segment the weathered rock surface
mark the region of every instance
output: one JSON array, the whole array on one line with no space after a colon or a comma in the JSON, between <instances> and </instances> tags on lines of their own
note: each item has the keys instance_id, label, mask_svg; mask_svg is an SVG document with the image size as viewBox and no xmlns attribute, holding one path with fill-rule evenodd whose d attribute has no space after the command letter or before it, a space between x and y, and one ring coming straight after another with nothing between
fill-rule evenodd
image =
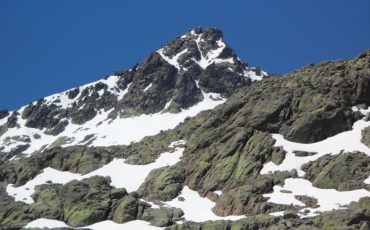
<instances>
[{"instance_id":1,"label":"weathered rock surface","mask_svg":"<svg viewBox=\"0 0 370 230\"><path fill-rule=\"evenodd\" d=\"M344 153L337 155L326 155L322 157L315 161L308 163L301 168L306 172L305 178L311 181L315 187L324 188L334 188L340 191L345 191L358 189L365 188L370 189L369 185L364 184L364 180L370 176L370 157L362 153L356 152L354 153Z\"/></svg>"},{"instance_id":2,"label":"weathered rock surface","mask_svg":"<svg viewBox=\"0 0 370 230\"><path fill-rule=\"evenodd\" d=\"M370 127L366 127L368 128L364 128L362 131L362 137L361 141L370 148Z\"/></svg>"},{"instance_id":3,"label":"weathered rock surface","mask_svg":"<svg viewBox=\"0 0 370 230\"><path fill-rule=\"evenodd\" d=\"M149 201L166 201L171 200L178 196L182 189L186 178L186 172L181 163L174 166L161 168L153 170L150 173L146 178L144 182L139 189L138 192L142 194L145 199Z\"/></svg>"}]
</instances>

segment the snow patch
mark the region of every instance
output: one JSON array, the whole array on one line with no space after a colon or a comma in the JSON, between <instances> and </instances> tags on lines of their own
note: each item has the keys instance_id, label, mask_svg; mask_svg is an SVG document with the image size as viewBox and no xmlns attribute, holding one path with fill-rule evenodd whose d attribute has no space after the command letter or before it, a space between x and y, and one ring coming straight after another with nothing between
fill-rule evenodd
<instances>
[{"instance_id":1,"label":"snow patch","mask_svg":"<svg viewBox=\"0 0 370 230\"><path fill-rule=\"evenodd\" d=\"M199 61L193 58L191 59L195 62L203 69L205 69L210 65L214 63L224 63L224 62L233 64L234 62L233 58L224 59L220 58L218 58L226 46L226 45L221 38L217 42L218 49L208 51L208 53L204 56L202 53L200 48L201 44L202 41L201 36L198 36L195 41L196 41L196 44L201 57Z\"/></svg>"},{"instance_id":2,"label":"snow patch","mask_svg":"<svg viewBox=\"0 0 370 230\"><path fill-rule=\"evenodd\" d=\"M128 192L136 191L145 180L146 176L150 173L151 170L167 166L171 166L179 162L185 148L176 147L186 142L182 140L171 143L170 148L175 148L174 152L168 152L162 153L156 161L150 164L144 165L134 165L125 163L123 159L115 159L101 168L85 175L78 174L65 171L59 171L49 167L44 169L43 172L38 175L33 179L29 181L23 186L15 187L12 183L7 186L6 190L9 195L14 197L16 201L22 201L29 204L33 203L34 201L31 196L34 192L35 186L47 183L47 180L57 184L65 184L73 180L80 180L96 176L109 176L111 179L111 185L117 188L125 187Z\"/></svg>"},{"instance_id":3,"label":"snow patch","mask_svg":"<svg viewBox=\"0 0 370 230\"><path fill-rule=\"evenodd\" d=\"M181 67L179 63L178 62L179 57L184 54L188 52L188 49L186 49L178 53L171 58L167 56L163 53L163 48L160 49L156 52L159 53L163 59L171 65L172 65L178 69L180 72Z\"/></svg>"},{"instance_id":4,"label":"snow patch","mask_svg":"<svg viewBox=\"0 0 370 230\"><path fill-rule=\"evenodd\" d=\"M164 110L168 109L171 103L172 103L172 99L166 103L164 109L162 110Z\"/></svg>"},{"instance_id":5,"label":"snow patch","mask_svg":"<svg viewBox=\"0 0 370 230\"><path fill-rule=\"evenodd\" d=\"M278 185L273 186L274 192L270 194L265 194L262 196L271 198L267 201L269 202L278 204L306 206L301 201L297 200L294 196L299 195L303 196L304 195L311 197L316 198L320 207L316 208L307 208L310 212L309 216L313 216L318 212L331 211L329 210L339 209L343 206L348 204L353 201L358 201L361 197L365 197L370 196L370 192L364 189L349 191L338 191L334 189L322 189L313 187L311 182L307 180L299 178L290 178L285 180L285 184L283 187ZM282 190L288 190L293 192L291 193L285 193L280 191Z\"/></svg>"},{"instance_id":6,"label":"snow patch","mask_svg":"<svg viewBox=\"0 0 370 230\"><path fill-rule=\"evenodd\" d=\"M59 171L55 169L49 167L44 169L42 173L38 174L36 177L29 181L23 186L16 187L15 188L13 184L9 184L6 189L6 191L9 195L14 197L16 201L21 201L28 204L35 203L31 196L35 192L35 188L37 185L46 184L49 180L53 183L64 184L76 179L78 179L82 176L79 174L71 173L67 171Z\"/></svg>"},{"instance_id":7,"label":"snow patch","mask_svg":"<svg viewBox=\"0 0 370 230\"><path fill-rule=\"evenodd\" d=\"M144 114L139 116L126 118L119 118L112 120L107 118L111 111L98 111L97 115L92 119L81 125L72 124L71 119L68 120L69 124L62 133L56 136L48 135L44 134L43 130L31 128L25 126L25 121L18 114L18 123L20 127L11 128L4 134L0 138L0 145L6 147L1 151L8 152L19 144L19 142L11 143L7 145L4 144L6 138L16 136L27 135L31 138L30 147L22 153L29 155L36 151L49 146L59 138L68 137L74 137L61 146L63 147L77 145L88 135L94 134L95 138L90 145L95 146L127 145L133 142L138 141L147 136L151 136L156 134L163 130L171 129L175 127L187 117L192 117L205 110L211 109L223 103L227 100L216 93L207 93L203 92L204 100L193 106L178 113L160 112L153 114ZM121 96L127 93L129 86L122 92ZM25 106L18 111L21 114ZM35 138L34 135L39 135L41 138Z\"/></svg>"},{"instance_id":8,"label":"snow patch","mask_svg":"<svg viewBox=\"0 0 370 230\"><path fill-rule=\"evenodd\" d=\"M154 169L163 167L167 166L171 166L179 162L185 148L176 148L176 150L172 153L169 152L163 153L160 156L156 161L150 164L144 165L135 165L124 163L124 159L115 159L106 165L101 168L96 170L82 177L85 178L91 177L96 175L101 176L111 176L111 185L117 188L125 187L128 192L136 191L145 180L146 176Z\"/></svg>"},{"instance_id":9,"label":"snow patch","mask_svg":"<svg viewBox=\"0 0 370 230\"><path fill-rule=\"evenodd\" d=\"M364 182L364 183L369 184L370 184L370 175Z\"/></svg>"},{"instance_id":10,"label":"snow patch","mask_svg":"<svg viewBox=\"0 0 370 230\"><path fill-rule=\"evenodd\" d=\"M220 190L219 191L215 191L212 193L218 194L216 195L221 196L222 195L222 191Z\"/></svg>"},{"instance_id":11,"label":"snow patch","mask_svg":"<svg viewBox=\"0 0 370 230\"><path fill-rule=\"evenodd\" d=\"M79 89L79 93L73 99L69 99L68 96L68 92L72 90L70 90L48 96L44 98L46 104L49 105L53 104L59 106L63 109L66 109L72 107L72 104L78 100L83 90L90 87L94 87L95 85L99 83L107 85L107 90L111 93L119 97L122 97L122 94L123 90L120 90L117 84L120 78L121 77L113 75L111 76L110 76L105 79L103 79L87 84L78 87ZM98 92L100 96L104 93L104 89L103 89Z\"/></svg>"},{"instance_id":12,"label":"snow patch","mask_svg":"<svg viewBox=\"0 0 370 230\"><path fill-rule=\"evenodd\" d=\"M257 73L249 69L245 69L244 71L243 69L243 73L244 77L249 78L253 81L259 81L263 79L263 76L260 76L256 74Z\"/></svg>"},{"instance_id":13,"label":"snow patch","mask_svg":"<svg viewBox=\"0 0 370 230\"><path fill-rule=\"evenodd\" d=\"M89 226L82 227L76 229L80 229L103 230L136 230L140 229L151 230L155 230L164 229L150 225L150 223L145 221L137 220L121 224L116 223L110 220L106 220L106 221L99 222ZM69 226L61 221L42 218L35 220L27 224L24 228L72 228Z\"/></svg>"},{"instance_id":14,"label":"snow patch","mask_svg":"<svg viewBox=\"0 0 370 230\"><path fill-rule=\"evenodd\" d=\"M289 171L293 169L298 170L299 175L303 177L304 173L301 169L301 166L311 161L314 161L326 154L336 155L343 151L348 152L360 151L370 156L370 149L365 145L361 141L362 135L361 131L366 127L370 126L370 122L363 120L359 120L353 124L352 130L340 133L336 135L319 142L309 144L305 144L293 142L286 140L282 135L278 134L273 134L272 136L276 141L274 146L282 146L286 152L286 156L284 160L280 165L276 165L271 162L266 163L261 171L261 174L273 173L277 171ZM298 157L292 152L296 150L297 151L317 152L318 153L312 156L302 157Z\"/></svg>"},{"instance_id":15,"label":"snow patch","mask_svg":"<svg viewBox=\"0 0 370 230\"><path fill-rule=\"evenodd\" d=\"M150 230L155 230L164 229L162 228L150 225L150 223L145 221L139 220L131 221L123 224L119 224L114 222L110 220L106 220L89 226L83 227L84 228L95 230L137 230L141 229Z\"/></svg>"},{"instance_id":16,"label":"snow patch","mask_svg":"<svg viewBox=\"0 0 370 230\"><path fill-rule=\"evenodd\" d=\"M181 208L184 213L184 218L188 221L201 222L211 220L237 220L242 219L247 217L245 216L232 216L222 217L218 216L213 213L212 209L215 205L215 203L206 198L201 197L197 192L192 190L185 186L179 196L180 197L184 198L184 201L181 201L177 198L173 199L172 201L164 202L167 205L171 207Z\"/></svg>"},{"instance_id":17,"label":"snow patch","mask_svg":"<svg viewBox=\"0 0 370 230\"><path fill-rule=\"evenodd\" d=\"M288 141L281 134L273 134L272 136L276 141L274 146L282 146L287 153L283 162L279 166L270 161L264 165L261 171L261 174L273 173L277 171L284 171L297 170L300 177L304 176L305 172L301 169L302 165L315 160L327 154L335 155L344 152L351 152L360 151L370 156L370 149L361 142L362 134L362 130L370 125L370 121L360 120L353 124L352 130L343 132L319 142L309 144L305 144ZM296 199L294 195L306 195L310 197L316 198L320 207L316 208L308 208L311 212L307 216L317 215L314 213L328 211L341 208L343 205L347 205L353 201L358 201L361 197L370 196L370 192L364 189L349 191L338 191L334 189L322 189L314 187L310 181L300 178L290 178L285 180L285 186L274 186L274 192L270 194L264 194L265 197L270 197L269 202L280 204L306 206L302 202ZM301 157L297 157L293 152L296 151L317 152L317 154L311 156ZM358 109L357 107L352 107L353 112L359 111L367 116L369 110ZM287 190L292 191L292 193L285 193L280 191ZM370 177L363 182L370 184Z\"/></svg>"},{"instance_id":18,"label":"snow patch","mask_svg":"<svg viewBox=\"0 0 370 230\"><path fill-rule=\"evenodd\" d=\"M118 101L122 100L125 95L127 94L132 83L131 83L127 85L126 89L125 89L118 95L117 100Z\"/></svg>"},{"instance_id":19,"label":"snow patch","mask_svg":"<svg viewBox=\"0 0 370 230\"><path fill-rule=\"evenodd\" d=\"M356 106L354 106L350 109L354 112L357 112L358 111L362 114L366 116L370 111L370 107L369 107L366 109L362 109Z\"/></svg>"},{"instance_id":20,"label":"snow patch","mask_svg":"<svg viewBox=\"0 0 370 230\"><path fill-rule=\"evenodd\" d=\"M28 223L28 224L23 227L26 228L42 228L68 228L69 226L62 221L49 219L44 218L40 218L33 221Z\"/></svg>"}]
</instances>

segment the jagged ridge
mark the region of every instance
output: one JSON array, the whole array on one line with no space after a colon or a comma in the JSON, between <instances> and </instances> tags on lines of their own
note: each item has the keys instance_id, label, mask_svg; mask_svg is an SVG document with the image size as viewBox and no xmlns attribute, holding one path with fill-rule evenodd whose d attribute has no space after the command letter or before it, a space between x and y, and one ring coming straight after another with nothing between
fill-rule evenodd
<instances>
[{"instance_id":1,"label":"jagged ridge","mask_svg":"<svg viewBox=\"0 0 370 230\"><path fill-rule=\"evenodd\" d=\"M269 75L258 68L249 67L238 58L231 48L224 43L222 32L214 28L209 28L204 31L198 27L173 40L148 56L143 62L126 71L117 71L113 76L109 76L101 80L41 99L10 113L3 110L0 114L0 142L3 146L0 151L6 152L5 156L9 158L22 152L28 154L57 144L62 146L78 144L102 146L116 144L128 144L132 141L138 141L146 135L152 135L157 133L162 129L173 128L187 116L192 116L203 109L211 109L220 103L238 89ZM119 136L111 137L111 133L118 133L122 136L135 132L136 126L126 124L123 118L160 113L168 113L164 119L158 121L162 126L145 125L142 129L149 129L143 134L124 140ZM152 123L145 116L141 116L140 123ZM183 114L175 116L186 110Z\"/></svg>"}]
</instances>

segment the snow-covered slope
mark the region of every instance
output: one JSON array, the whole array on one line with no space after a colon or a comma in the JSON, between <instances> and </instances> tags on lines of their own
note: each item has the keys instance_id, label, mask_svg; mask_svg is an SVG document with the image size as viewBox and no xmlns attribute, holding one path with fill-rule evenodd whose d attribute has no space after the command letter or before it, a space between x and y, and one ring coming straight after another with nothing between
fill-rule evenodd
<instances>
[{"instance_id":1,"label":"snow-covered slope","mask_svg":"<svg viewBox=\"0 0 370 230\"><path fill-rule=\"evenodd\" d=\"M155 163L144 165L129 165L120 160L115 160L100 169L83 176L66 172L62 172L49 168L23 186L15 188L11 185L8 185L7 192L18 200L25 202L33 202L30 196L34 191L34 186L45 183L48 179L55 183L65 183L73 179L81 180L95 175L110 176L112 180L112 185L118 188L124 187L130 191L136 191L143 182L145 178L151 170L165 166L177 164L184 150L182 146L187 143L181 140L171 144L170 148L177 148L173 153L162 153ZM361 130L365 127L370 127L370 121L359 120L353 125L353 130L341 133L337 135L316 143L308 144L296 143L284 140L282 136L278 134L273 134L276 141L275 146L281 146L288 152L283 162L278 166L271 162L267 163L261 171L261 174L268 174L278 170L282 171L294 169L298 170L300 177L304 176L304 172L300 169L305 163L316 160L326 154L340 154L341 150L350 151L361 150L370 156L370 151L368 147L361 143ZM307 206L295 197L299 196L307 196L316 199L317 203L317 208L305 207L306 212L299 213L305 218L319 215L322 212L341 209L352 202L357 201L363 197L370 197L370 192L364 189L348 191L338 191L334 189L321 189L313 186L311 182L303 178L289 178L284 181L284 185L274 185L274 192L264 194L264 197L268 198L271 203L287 205L294 205L303 207ZM207 198L200 197L198 193L185 186L182 190L178 197L170 201L163 202L160 206L181 208L184 212L184 217L186 221L202 222L212 220L239 220L247 217L245 216L229 216L221 217L214 214L212 209L216 204ZM86 227L97 230L110 228L115 229L165 229L150 225L148 222L137 220L123 224L118 224L111 221L102 221ZM31 222L24 227L26 228L39 227L71 227L60 221L41 218ZM294 155L294 151L318 152L313 156L299 157ZM269 213L275 216L279 216L284 214L284 212ZM223 194L219 191L214 191L219 196ZM365 115L369 111L361 110ZM159 206L152 204L154 208L159 208Z\"/></svg>"},{"instance_id":2,"label":"snow-covered slope","mask_svg":"<svg viewBox=\"0 0 370 230\"><path fill-rule=\"evenodd\" d=\"M276 141L274 146L281 146L287 152L284 160L278 165L272 162L266 163L261 171L261 174L272 174L277 171L284 171L297 170L299 177L303 177L305 173L302 169L303 165L317 160L326 155L337 155L346 152L354 152L359 151L366 154L370 157L370 148L361 141L363 128L370 127L370 121L360 120L353 124L353 130L343 132L319 142L309 144L297 143L285 140L283 136L279 134L273 134L273 137ZM317 215L321 212L342 208L354 201L358 201L362 197L370 197L370 191L364 189L360 189L348 191L338 191L335 189L321 189L313 186L310 181L302 178L292 178L285 180L284 186L274 185L274 193L264 195L269 198L269 202L279 204L305 206L305 204L295 198L298 196L305 196L312 197L317 200L318 207L314 208L307 208L309 214L304 214L304 216L313 216ZM360 111L363 115L368 115L369 111L355 107L353 107L352 111ZM294 153L298 151L313 153L315 155L298 156ZM367 180L363 180L364 184L370 184Z\"/></svg>"},{"instance_id":3,"label":"snow-covered slope","mask_svg":"<svg viewBox=\"0 0 370 230\"><path fill-rule=\"evenodd\" d=\"M41 151L47 148L59 146L84 145L95 146L126 145L133 141L138 141L144 137L156 134L163 130L174 128L187 117L193 117L201 111L211 109L222 103L237 89L269 75L258 68L249 67L239 59L233 51L225 44L221 31L211 28L204 30L196 28L170 42L151 54L140 64L127 71L118 71L113 75L89 84L49 96L29 104L9 113L0 120L0 152L6 159L22 153L28 155L36 151Z\"/></svg>"},{"instance_id":4,"label":"snow-covered slope","mask_svg":"<svg viewBox=\"0 0 370 230\"><path fill-rule=\"evenodd\" d=\"M173 113L166 111L162 111L151 114L145 114L124 118L111 119L108 117L111 110L106 111L102 110L92 119L81 125L73 124L70 119L64 119L69 123L62 132L57 135L51 135L45 134L44 130L40 130L36 128L30 128L25 125L25 120L21 118L21 114L17 116L17 121L18 127L11 128L4 134L0 138L3 147L2 152L10 152L22 142L13 137L23 137L28 139L24 143L30 146L22 153L28 155L36 151L50 147L56 147L55 143L59 143L58 145L63 147L68 146L86 144L93 146L128 145L132 142L138 141L146 136L150 136L158 133L162 130L172 129L186 118L194 116L204 110L211 109L218 105L223 103L226 99L215 93L206 93L202 91L203 100L197 104L178 113ZM24 111L24 106L19 111L20 114ZM59 96L50 96L54 98Z\"/></svg>"}]
</instances>

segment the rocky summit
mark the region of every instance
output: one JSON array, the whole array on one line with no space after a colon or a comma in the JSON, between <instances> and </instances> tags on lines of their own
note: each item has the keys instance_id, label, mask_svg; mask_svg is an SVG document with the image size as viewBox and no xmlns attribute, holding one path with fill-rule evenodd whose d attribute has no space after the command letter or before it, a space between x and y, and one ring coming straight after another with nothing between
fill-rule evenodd
<instances>
[{"instance_id":1,"label":"rocky summit","mask_svg":"<svg viewBox=\"0 0 370 230\"><path fill-rule=\"evenodd\" d=\"M100 80L40 99L14 111L0 110L0 229L176 229L181 230L230 229L302 229L370 229L370 120L370 50L362 53L353 59L329 61L309 65L282 76L271 74L243 62L225 42L221 31L214 28L202 29L198 27L174 39L147 56L142 63L135 65L129 70L120 70Z\"/></svg>"},{"instance_id":2,"label":"rocky summit","mask_svg":"<svg viewBox=\"0 0 370 230\"><path fill-rule=\"evenodd\" d=\"M132 141L137 141L147 135L153 135L164 129L173 128L187 116L193 116L200 111L206 109L211 109L216 105L221 103L238 89L270 75L256 67L250 67L239 59L231 48L226 45L221 31L210 27L204 31L200 28L196 28L174 39L156 51L147 56L142 63L134 66L128 71L121 70L101 80L60 93L49 96L38 100L11 112L5 110L0 112L0 151L4 152L5 158L10 158L20 153L29 154L52 146L75 145L79 144L103 146L114 144L128 144ZM167 127L153 126L136 131L136 135L122 139L120 135L112 137L116 133L112 129L120 130L140 129L135 122L130 122L129 128L125 123L129 122L126 118L139 117L140 123L152 123L156 121L144 115L169 113ZM103 135L102 130L110 130ZM95 126L95 130L91 130L91 126Z\"/></svg>"}]
</instances>

